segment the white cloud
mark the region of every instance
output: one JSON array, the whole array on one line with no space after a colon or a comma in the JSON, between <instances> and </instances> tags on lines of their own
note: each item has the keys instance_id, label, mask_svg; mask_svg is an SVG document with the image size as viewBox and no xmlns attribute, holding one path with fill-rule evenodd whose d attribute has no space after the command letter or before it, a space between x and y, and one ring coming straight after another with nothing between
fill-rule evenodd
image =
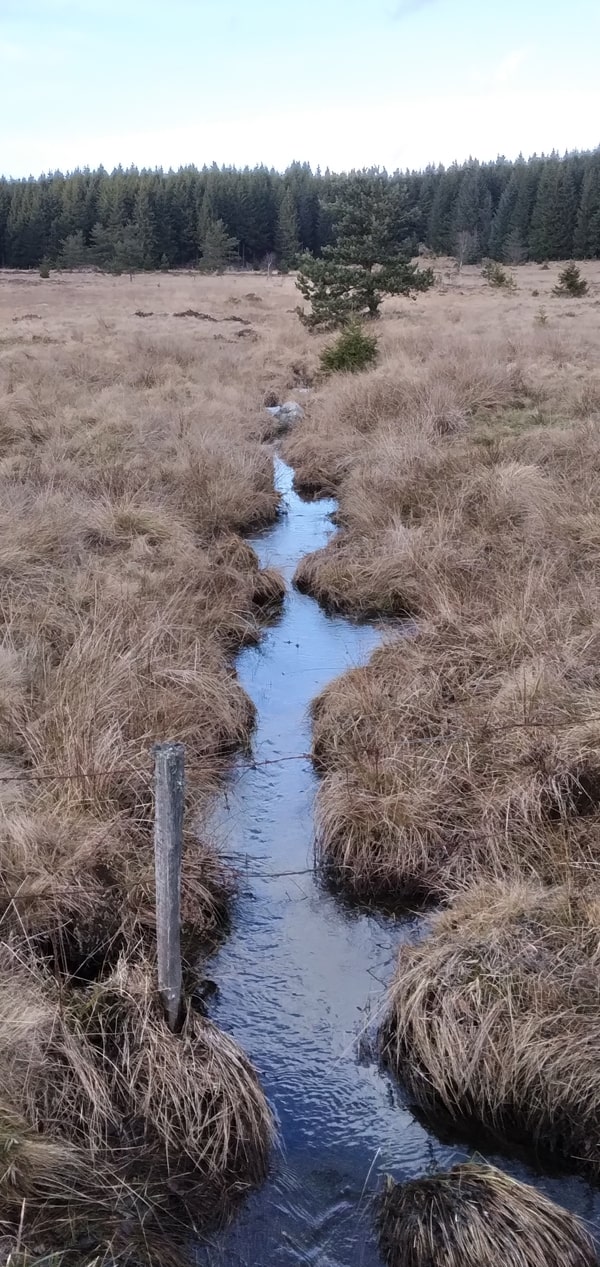
<instances>
[{"instance_id":1,"label":"white cloud","mask_svg":"<svg viewBox=\"0 0 600 1267\"><path fill-rule=\"evenodd\" d=\"M503 58L497 66L494 73L494 82L499 85L504 85L514 80L520 68L528 56L526 48L519 48L511 51Z\"/></svg>"}]
</instances>

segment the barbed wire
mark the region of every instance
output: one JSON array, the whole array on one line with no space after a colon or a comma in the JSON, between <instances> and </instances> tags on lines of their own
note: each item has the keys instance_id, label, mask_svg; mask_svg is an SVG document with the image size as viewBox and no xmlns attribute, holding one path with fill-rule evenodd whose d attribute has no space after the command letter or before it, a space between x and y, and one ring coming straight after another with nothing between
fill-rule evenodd
<instances>
[{"instance_id":1,"label":"barbed wire","mask_svg":"<svg viewBox=\"0 0 600 1267\"><path fill-rule=\"evenodd\" d=\"M600 713L584 716L573 716L563 722L525 720L492 726L484 720L478 729L464 729L456 731L443 731L436 735L400 738L395 740L395 750L386 755L379 750L365 746L363 750L365 756L375 756L378 761L392 761L396 759L398 747L417 749L425 744L440 745L464 741L473 743L486 742L495 736L522 729L542 729L552 734L575 726L600 722ZM132 764L126 767L111 767L71 771L17 770L13 773L0 775L0 784L23 780L44 781L96 780L120 777L153 780L153 771L140 768ZM201 762L193 758L186 761L186 769L189 774L221 772L223 766L229 761L228 773L234 774L241 768L252 770L299 760L315 762L317 767L322 764L322 758L313 751L303 751L259 760L238 754L214 755ZM353 747L352 756L357 754Z\"/></svg>"},{"instance_id":2,"label":"barbed wire","mask_svg":"<svg viewBox=\"0 0 600 1267\"><path fill-rule=\"evenodd\" d=\"M153 772L129 766L124 768L110 767L103 769L82 770L66 772L55 772L28 770L0 776L0 783L27 779L35 781L90 780L120 776L153 779ZM311 754L306 752L258 761L237 756L233 758L232 769L240 765L255 768L295 760L312 759ZM216 756L203 763L186 762L187 773L194 773L214 771L219 765L225 762L226 758Z\"/></svg>"}]
</instances>

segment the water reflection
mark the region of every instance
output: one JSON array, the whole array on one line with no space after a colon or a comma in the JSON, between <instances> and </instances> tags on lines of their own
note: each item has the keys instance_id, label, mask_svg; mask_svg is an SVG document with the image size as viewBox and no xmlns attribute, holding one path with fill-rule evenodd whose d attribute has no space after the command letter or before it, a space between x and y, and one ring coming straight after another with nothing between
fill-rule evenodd
<instances>
[{"instance_id":1,"label":"water reflection","mask_svg":"<svg viewBox=\"0 0 600 1267\"><path fill-rule=\"evenodd\" d=\"M465 1147L443 1144L416 1121L397 1089L373 1062L357 1060L361 1037L379 1017L400 940L416 936L418 921L353 910L330 895L312 874L314 773L308 760L276 760L308 750L311 741L306 709L312 699L333 676L365 660L383 636L380 628L326 616L314 601L290 588L280 622L268 631L259 647L243 651L237 662L239 677L257 705L259 721L254 744L255 760L276 762L253 769L235 766L213 825L222 846L248 872L231 934L210 969L219 986L219 999L210 1012L224 1029L234 1034L255 1063L278 1118L281 1142L269 1183L251 1197L232 1226L214 1244L199 1250L199 1261L209 1267L282 1267L315 1263L322 1267L380 1267L370 1208L372 1195L386 1170L399 1180L442 1168L471 1154ZM292 490L292 469L277 460L277 483L285 498L285 512L275 527L251 540L263 563L279 568L290 583L299 558L326 543L334 529L329 518L335 501L302 502ZM592 1220L599 1212L598 1197L581 1180L539 1179L543 1191ZM513 1164L512 1173L531 1180L528 1169Z\"/></svg>"}]
</instances>

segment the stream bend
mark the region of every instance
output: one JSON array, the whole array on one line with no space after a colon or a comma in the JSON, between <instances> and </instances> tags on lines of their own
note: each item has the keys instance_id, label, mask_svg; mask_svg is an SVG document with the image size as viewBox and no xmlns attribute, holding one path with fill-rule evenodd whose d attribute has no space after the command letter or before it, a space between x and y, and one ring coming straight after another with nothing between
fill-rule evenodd
<instances>
[{"instance_id":1,"label":"stream bend","mask_svg":"<svg viewBox=\"0 0 600 1267\"><path fill-rule=\"evenodd\" d=\"M283 512L275 526L249 539L264 566L275 566L285 577L288 592L280 621L266 632L258 647L243 650L236 663L239 679L256 704L259 717L252 750L257 762L274 762L254 769L234 763L210 828L223 850L246 875L230 934L210 969L220 989L210 1013L222 1028L234 1035L255 1064L278 1120L280 1143L268 1182L246 1202L236 1220L213 1244L198 1250L198 1261L209 1267L281 1267L309 1263L329 1267L380 1267L369 1200L387 1171L398 1181L443 1168L470 1155L469 1149L445 1145L422 1127L403 1104L400 1092L374 1062L358 1060L360 1037L380 1014L400 941L417 937L419 921L352 909L327 892L313 874L313 805L316 780L309 760L279 760L311 749L308 705L333 677L365 660L382 639L382 628L326 615L310 597L298 593L290 584L300 557L324 545L335 530L329 517L337 505L332 499L304 502L293 490L293 470L276 457L276 482L283 498ZM579 1178L536 1178L525 1166L510 1164L511 1173L542 1188L545 1193L591 1222L600 1215L599 1195ZM487 1157L507 1168L505 1158Z\"/></svg>"}]
</instances>

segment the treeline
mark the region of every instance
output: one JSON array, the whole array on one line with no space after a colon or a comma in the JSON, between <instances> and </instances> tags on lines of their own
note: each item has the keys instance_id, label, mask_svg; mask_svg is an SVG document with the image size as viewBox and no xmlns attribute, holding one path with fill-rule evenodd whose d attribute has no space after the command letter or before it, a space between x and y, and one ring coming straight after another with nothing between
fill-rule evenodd
<instances>
[{"instance_id":1,"label":"treeline","mask_svg":"<svg viewBox=\"0 0 600 1267\"><path fill-rule=\"evenodd\" d=\"M332 238L327 208L346 176L311 171L308 164L295 163L282 174L269 169L187 168L175 172L126 170L56 173L28 180L0 180L0 266L18 268L61 264L66 267L90 265L116 269L152 269L203 264L215 268L230 260L257 267L269 256L289 266L303 249L317 255ZM464 263L490 256L513 264L530 257L535 260L600 257L600 152L483 163L474 162L409 173L379 173L381 180L396 186L397 239L411 254L425 248L437 253L458 255Z\"/></svg>"}]
</instances>

